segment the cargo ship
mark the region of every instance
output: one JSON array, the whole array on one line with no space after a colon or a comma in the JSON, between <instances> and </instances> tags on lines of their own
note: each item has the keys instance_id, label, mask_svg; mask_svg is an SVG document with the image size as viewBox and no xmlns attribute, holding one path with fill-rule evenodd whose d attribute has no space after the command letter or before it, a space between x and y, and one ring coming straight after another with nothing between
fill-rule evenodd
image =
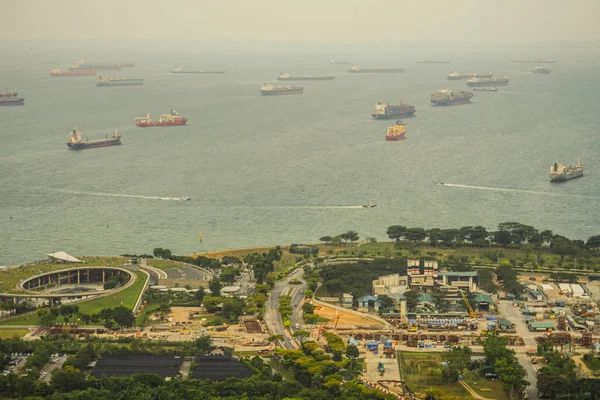
<instances>
[{"instance_id":1,"label":"cargo ship","mask_svg":"<svg viewBox=\"0 0 600 400\"><path fill-rule=\"evenodd\" d=\"M120 77L112 78L103 78L102 76L98 76L96 86L100 87L119 86L123 86L142 85L144 80L145 79L131 78L118 78Z\"/></svg>"},{"instance_id":2,"label":"cargo ship","mask_svg":"<svg viewBox=\"0 0 600 400\"><path fill-rule=\"evenodd\" d=\"M519 59L514 60L510 60L511 62L516 63L534 63L538 64L545 63L556 63L556 61L550 57L551 58L543 59L534 59L536 60L531 59L527 60L528 59L522 60L517 60Z\"/></svg>"},{"instance_id":3,"label":"cargo ship","mask_svg":"<svg viewBox=\"0 0 600 400\"><path fill-rule=\"evenodd\" d=\"M336 77L332 76L311 76L307 75L303 76L291 76L290 74L282 72L278 78L276 78L280 81L300 81L321 80L332 80Z\"/></svg>"},{"instance_id":4,"label":"cargo ship","mask_svg":"<svg viewBox=\"0 0 600 400\"><path fill-rule=\"evenodd\" d=\"M492 72L491 71L487 74L478 74L474 73L468 74L461 74L457 72L453 71L451 71L447 76L448 81L449 80L464 80L474 78L492 78L493 76Z\"/></svg>"},{"instance_id":5,"label":"cargo ship","mask_svg":"<svg viewBox=\"0 0 600 400\"><path fill-rule=\"evenodd\" d=\"M353 66L349 71L351 73L403 73L405 69L401 68L381 68L361 69L361 68L357 66Z\"/></svg>"},{"instance_id":6,"label":"cargo ship","mask_svg":"<svg viewBox=\"0 0 600 400\"><path fill-rule=\"evenodd\" d=\"M497 90L498 89L494 86L488 87L490 86L485 86L483 87L475 87L474 86L473 91L485 91L496 92Z\"/></svg>"},{"instance_id":7,"label":"cargo ship","mask_svg":"<svg viewBox=\"0 0 600 400\"><path fill-rule=\"evenodd\" d=\"M550 74L551 72L551 70L547 68L540 66L536 66L532 71L533 73L540 74Z\"/></svg>"},{"instance_id":8,"label":"cargo ship","mask_svg":"<svg viewBox=\"0 0 600 400\"><path fill-rule=\"evenodd\" d=\"M51 73L50 71L50 76L85 76L96 75L96 70L94 69L83 69L64 71L60 69L52 69Z\"/></svg>"},{"instance_id":9,"label":"cargo ship","mask_svg":"<svg viewBox=\"0 0 600 400\"><path fill-rule=\"evenodd\" d=\"M448 64L452 63L450 61L434 60L417 60L416 63L423 64Z\"/></svg>"},{"instance_id":10,"label":"cargo ship","mask_svg":"<svg viewBox=\"0 0 600 400\"><path fill-rule=\"evenodd\" d=\"M385 104L379 103L375 106L375 110L372 114L372 119L387 119L398 118L411 117L415 115L416 109L413 105L409 104L405 104L401 101L400 105L390 105L389 103Z\"/></svg>"},{"instance_id":11,"label":"cargo ship","mask_svg":"<svg viewBox=\"0 0 600 400\"><path fill-rule=\"evenodd\" d=\"M404 139L406 132L406 127L403 125L401 120L396 122L395 126L392 127L388 127L386 132L385 139L388 141L394 141Z\"/></svg>"},{"instance_id":12,"label":"cargo ship","mask_svg":"<svg viewBox=\"0 0 600 400\"><path fill-rule=\"evenodd\" d=\"M573 165L565 165L558 163L554 163L550 168L550 172L549 177L552 182L566 181L567 180L572 179L583 176L583 167L578 157L577 164Z\"/></svg>"},{"instance_id":13,"label":"cargo ship","mask_svg":"<svg viewBox=\"0 0 600 400\"><path fill-rule=\"evenodd\" d=\"M160 116L158 120L154 121L151 118L149 112L146 117L140 117L136 118L136 126L141 127L167 126L178 126L187 124L188 119L180 116L178 114L176 111L171 110L169 114L164 114Z\"/></svg>"},{"instance_id":14,"label":"cargo ship","mask_svg":"<svg viewBox=\"0 0 600 400\"><path fill-rule=\"evenodd\" d=\"M496 86L508 86L509 82L509 78L505 76L506 77L500 78L471 78L466 81L467 85L470 87Z\"/></svg>"},{"instance_id":15,"label":"cargo ship","mask_svg":"<svg viewBox=\"0 0 600 400\"><path fill-rule=\"evenodd\" d=\"M68 139L67 144L69 148L74 150L91 148L112 146L121 144L121 137L118 133L117 129L115 129L113 136L109 137L108 136L104 139L100 139L89 141L84 141L81 137L81 132L77 129L72 131L71 135Z\"/></svg>"},{"instance_id":16,"label":"cargo ship","mask_svg":"<svg viewBox=\"0 0 600 400\"><path fill-rule=\"evenodd\" d=\"M180 67L176 67L172 72L174 74L223 74L227 71L221 70L207 70L209 71L201 70L184 70Z\"/></svg>"},{"instance_id":17,"label":"cargo ship","mask_svg":"<svg viewBox=\"0 0 600 400\"><path fill-rule=\"evenodd\" d=\"M24 103L25 99L23 98L18 97L18 93L16 89L12 90L14 91L10 91L6 90L2 92L0 92L0 106L15 106L24 105Z\"/></svg>"},{"instance_id":18,"label":"cargo ship","mask_svg":"<svg viewBox=\"0 0 600 400\"><path fill-rule=\"evenodd\" d=\"M83 59L79 59L74 65L69 68L71 69L91 69L102 70L121 71L121 64L111 63L100 62L96 63L86 63Z\"/></svg>"},{"instance_id":19,"label":"cargo ship","mask_svg":"<svg viewBox=\"0 0 600 400\"><path fill-rule=\"evenodd\" d=\"M260 95L282 95L303 94L303 86L299 85L295 86L277 86L265 83L260 90Z\"/></svg>"},{"instance_id":20,"label":"cargo ship","mask_svg":"<svg viewBox=\"0 0 600 400\"><path fill-rule=\"evenodd\" d=\"M342 61L330 60L330 62L328 63L335 65L350 65L351 63L352 62Z\"/></svg>"},{"instance_id":21,"label":"cargo ship","mask_svg":"<svg viewBox=\"0 0 600 400\"><path fill-rule=\"evenodd\" d=\"M474 95L474 93L461 91L456 94L450 89L441 89L436 92L432 94L430 100L433 105L440 106L447 106L465 104L471 102L471 99Z\"/></svg>"}]
</instances>

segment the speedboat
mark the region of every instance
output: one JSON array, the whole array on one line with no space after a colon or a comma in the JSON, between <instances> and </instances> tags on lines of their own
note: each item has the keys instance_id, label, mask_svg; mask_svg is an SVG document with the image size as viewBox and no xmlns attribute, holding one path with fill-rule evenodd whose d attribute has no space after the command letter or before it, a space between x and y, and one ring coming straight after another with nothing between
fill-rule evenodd
<instances>
[{"instance_id":1,"label":"speedboat","mask_svg":"<svg viewBox=\"0 0 600 400\"><path fill-rule=\"evenodd\" d=\"M436 183L434 184L439 185L444 185L444 183L439 181L440 180L434 182Z\"/></svg>"},{"instance_id":2,"label":"speedboat","mask_svg":"<svg viewBox=\"0 0 600 400\"><path fill-rule=\"evenodd\" d=\"M376 207L376 204L372 204L370 203L366 205L362 205L363 208L372 208Z\"/></svg>"}]
</instances>

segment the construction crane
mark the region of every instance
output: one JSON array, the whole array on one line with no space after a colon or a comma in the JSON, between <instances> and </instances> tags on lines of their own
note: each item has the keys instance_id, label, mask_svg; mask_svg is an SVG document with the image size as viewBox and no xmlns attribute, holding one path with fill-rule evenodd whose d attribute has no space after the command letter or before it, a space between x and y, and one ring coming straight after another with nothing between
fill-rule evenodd
<instances>
[{"instance_id":1,"label":"construction crane","mask_svg":"<svg viewBox=\"0 0 600 400\"><path fill-rule=\"evenodd\" d=\"M327 326L330 321L331 320L329 320L325 322L322 327L318 328L319 332L320 333L321 333L327 329ZM337 328L339 321L340 317L338 314L334 320L335 321L333 329L335 330Z\"/></svg>"},{"instance_id":2,"label":"construction crane","mask_svg":"<svg viewBox=\"0 0 600 400\"><path fill-rule=\"evenodd\" d=\"M450 288L455 289L459 292L467 308L469 317L473 318L477 318L478 314L475 312L470 303L464 291L456 287L439 282L437 283L441 286L442 286Z\"/></svg>"}]
</instances>

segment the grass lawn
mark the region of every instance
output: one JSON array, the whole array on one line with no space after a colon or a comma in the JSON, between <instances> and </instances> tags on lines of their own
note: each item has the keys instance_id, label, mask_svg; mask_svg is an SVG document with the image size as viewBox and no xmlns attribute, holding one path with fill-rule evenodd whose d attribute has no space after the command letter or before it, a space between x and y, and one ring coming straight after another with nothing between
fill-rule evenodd
<instances>
[{"instance_id":1,"label":"grass lawn","mask_svg":"<svg viewBox=\"0 0 600 400\"><path fill-rule=\"evenodd\" d=\"M221 259L226 256L235 257L243 261L244 256L254 253L265 253L276 247L274 246L270 247L264 247L248 248L228 250L216 251L204 253L197 253L189 255L192 257L205 256L203 257ZM278 273L296 264L298 261L303 259L302 255L289 253L289 246L281 246L283 253L280 261L276 262L274 266L274 273Z\"/></svg>"},{"instance_id":2,"label":"grass lawn","mask_svg":"<svg viewBox=\"0 0 600 400\"><path fill-rule=\"evenodd\" d=\"M14 329L0 329L0 339L5 339L20 338L24 336L29 332L28 329L24 329L16 328Z\"/></svg>"},{"instance_id":3,"label":"grass lawn","mask_svg":"<svg viewBox=\"0 0 600 400\"><path fill-rule=\"evenodd\" d=\"M180 268L181 266L182 265L178 264L172 262L168 260L164 260L148 259L147 262L148 265L157 268L157 269L164 270L176 268Z\"/></svg>"},{"instance_id":4,"label":"grass lawn","mask_svg":"<svg viewBox=\"0 0 600 400\"><path fill-rule=\"evenodd\" d=\"M46 261L31 264L17 268L9 268L0 270L0 292L5 293L24 293L22 289L17 289L16 285L27 278L33 276L43 273L52 271L77 267L94 266L103 266L107 264L112 267L119 267L129 260L123 257L81 257L80 259L85 262L78 264L53 264Z\"/></svg>"},{"instance_id":5,"label":"grass lawn","mask_svg":"<svg viewBox=\"0 0 600 400\"><path fill-rule=\"evenodd\" d=\"M137 271L131 271L137 278L135 282L128 288L113 294L106 296L76 303L79 307L81 313L88 314L93 314L105 308L114 308L122 305L128 308L133 309L140 293L141 293L147 279L147 274ZM36 313L29 313L12 318L0 321L0 325L7 325L11 326L20 325L38 325L39 321Z\"/></svg>"},{"instance_id":6,"label":"grass lawn","mask_svg":"<svg viewBox=\"0 0 600 400\"><path fill-rule=\"evenodd\" d=\"M442 377L441 365L442 361L442 353L422 352L423 353L411 352L399 352L399 358L401 365L402 376L410 389L419 395L423 395L429 389L439 389L449 395L467 399L474 399L467 390L458 383L448 384ZM503 392L499 381L489 381L483 378L477 378L473 380L467 378L465 381L475 391L481 396L493 399L502 400L506 398Z\"/></svg>"}]
</instances>

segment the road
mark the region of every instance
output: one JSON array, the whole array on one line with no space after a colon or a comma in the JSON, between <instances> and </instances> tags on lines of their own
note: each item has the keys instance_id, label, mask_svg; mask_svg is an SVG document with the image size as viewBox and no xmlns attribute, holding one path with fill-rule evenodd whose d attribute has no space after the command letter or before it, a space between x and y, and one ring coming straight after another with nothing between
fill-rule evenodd
<instances>
[{"instance_id":1,"label":"road","mask_svg":"<svg viewBox=\"0 0 600 400\"><path fill-rule=\"evenodd\" d=\"M512 302L508 301L499 301L499 310L504 317L515 324L516 333L522 337L525 343L525 352L520 352L516 353L516 357L519 362L524 368L527 374L526 379L529 381L530 385L528 389L529 400L538 400L539 398L536 385L537 383L537 372L534 365L531 362L531 358L525 353L531 349L537 350L537 342L535 341L535 337L540 335L529 330L518 308L514 306Z\"/></svg>"},{"instance_id":2,"label":"road","mask_svg":"<svg viewBox=\"0 0 600 400\"><path fill-rule=\"evenodd\" d=\"M300 312L303 293L306 289L306 285L302 279L303 271L300 267L283 280L276 282L271 292L268 300L266 304L266 310L264 318L272 334L277 335L283 335L284 339L282 344L285 349L293 349L297 348L296 342L289 336L289 332L286 332L281 316L278 311L280 295L290 293L292 299L293 315L289 316L293 327L297 323L302 326ZM288 283L294 279L300 280L304 283L297 285Z\"/></svg>"}]
</instances>

